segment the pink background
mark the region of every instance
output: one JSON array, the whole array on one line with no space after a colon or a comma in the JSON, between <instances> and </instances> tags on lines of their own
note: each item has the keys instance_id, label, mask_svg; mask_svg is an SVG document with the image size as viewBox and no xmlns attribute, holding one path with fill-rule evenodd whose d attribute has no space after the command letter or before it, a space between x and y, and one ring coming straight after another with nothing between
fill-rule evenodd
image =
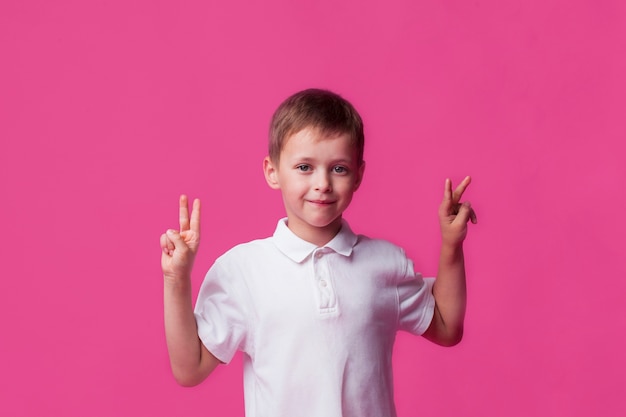
<instances>
[{"instance_id":1,"label":"pink background","mask_svg":"<svg viewBox=\"0 0 626 417\"><path fill-rule=\"evenodd\" d=\"M466 246L469 292L466 337L460 346L448 350L402 334L394 358L399 416L621 416L626 413L625 212L626 9L622 1L404 1L232 2L4 0L0 4L0 179L2 232L0 240L0 416L242 416L243 407L240 357L195 389L178 388L170 374L163 334L159 234L177 224L177 196L184 192L203 200L203 243L193 279L196 291L211 261L234 244L269 235L283 213L280 195L266 187L261 171L269 117L283 98L299 89L313 86L333 89L352 101L366 120L366 178L346 216L357 232L389 239L405 247L424 275L435 275L439 240L436 213L446 175L457 182L470 173L474 180L467 193L478 214L480 224L471 228Z\"/></svg>"}]
</instances>

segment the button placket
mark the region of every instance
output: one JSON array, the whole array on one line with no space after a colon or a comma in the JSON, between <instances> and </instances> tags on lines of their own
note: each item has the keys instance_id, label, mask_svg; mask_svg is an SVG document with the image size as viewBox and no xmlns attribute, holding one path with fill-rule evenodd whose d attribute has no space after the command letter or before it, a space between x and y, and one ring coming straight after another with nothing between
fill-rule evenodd
<instances>
[{"instance_id":1,"label":"button placket","mask_svg":"<svg viewBox=\"0 0 626 417\"><path fill-rule=\"evenodd\" d=\"M316 292L317 292L318 306L320 312L331 312L335 310L336 306L336 299L330 278L330 272L327 260L327 254L329 253L327 249L317 249L314 255L314 273Z\"/></svg>"}]
</instances>

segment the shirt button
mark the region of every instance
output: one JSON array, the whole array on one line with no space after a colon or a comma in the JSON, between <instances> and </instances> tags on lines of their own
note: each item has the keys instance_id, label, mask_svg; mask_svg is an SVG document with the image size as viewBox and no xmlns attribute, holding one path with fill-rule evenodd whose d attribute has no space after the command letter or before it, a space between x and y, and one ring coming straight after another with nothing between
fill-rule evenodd
<instances>
[{"instance_id":1,"label":"shirt button","mask_svg":"<svg viewBox=\"0 0 626 417\"><path fill-rule=\"evenodd\" d=\"M315 256L317 257L315 258L319 258L318 259L322 257L324 255L320 252L317 252Z\"/></svg>"},{"instance_id":2,"label":"shirt button","mask_svg":"<svg viewBox=\"0 0 626 417\"><path fill-rule=\"evenodd\" d=\"M326 287L327 286L327 282L325 280L321 280L320 282L320 286L322 287Z\"/></svg>"}]
</instances>

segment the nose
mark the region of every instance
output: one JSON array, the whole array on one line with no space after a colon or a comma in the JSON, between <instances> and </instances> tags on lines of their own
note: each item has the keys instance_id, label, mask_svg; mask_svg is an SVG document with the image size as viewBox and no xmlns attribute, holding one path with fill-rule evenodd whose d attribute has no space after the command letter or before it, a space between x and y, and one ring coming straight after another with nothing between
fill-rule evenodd
<instances>
[{"instance_id":1,"label":"nose","mask_svg":"<svg viewBox=\"0 0 626 417\"><path fill-rule=\"evenodd\" d=\"M320 170L315 177L314 189L319 192L326 193L332 191L332 188L329 173Z\"/></svg>"}]
</instances>

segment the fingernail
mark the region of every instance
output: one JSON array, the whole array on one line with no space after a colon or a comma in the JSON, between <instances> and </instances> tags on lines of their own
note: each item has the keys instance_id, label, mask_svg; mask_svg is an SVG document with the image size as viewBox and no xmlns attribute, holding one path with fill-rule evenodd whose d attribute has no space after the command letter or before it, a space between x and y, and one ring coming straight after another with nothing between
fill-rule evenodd
<instances>
[{"instance_id":1,"label":"fingernail","mask_svg":"<svg viewBox=\"0 0 626 417\"><path fill-rule=\"evenodd\" d=\"M167 232L167 234L171 235L175 235L176 231L175 233L175 230L171 229L168 229Z\"/></svg>"}]
</instances>

